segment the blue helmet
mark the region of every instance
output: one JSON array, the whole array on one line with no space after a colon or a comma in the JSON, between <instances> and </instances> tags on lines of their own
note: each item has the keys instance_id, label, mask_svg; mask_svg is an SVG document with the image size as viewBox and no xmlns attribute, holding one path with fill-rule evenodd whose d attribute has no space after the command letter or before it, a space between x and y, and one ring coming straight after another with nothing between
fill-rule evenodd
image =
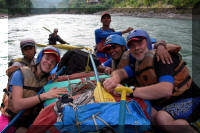
<instances>
[{"instance_id":1,"label":"blue helmet","mask_svg":"<svg viewBox=\"0 0 200 133\"><path fill-rule=\"evenodd\" d=\"M155 38L151 38L151 43L153 44L157 42L157 41Z\"/></svg>"},{"instance_id":2,"label":"blue helmet","mask_svg":"<svg viewBox=\"0 0 200 133\"><path fill-rule=\"evenodd\" d=\"M51 53L56 55L57 57L57 64L60 60L60 53L58 49L54 47L50 46L43 48L39 53L36 60L36 64L39 64L41 60L44 53Z\"/></svg>"},{"instance_id":3,"label":"blue helmet","mask_svg":"<svg viewBox=\"0 0 200 133\"><path fill-rule=\"evenodd\" d=\"M103 51L104 50L107 48L113 46L111 45L116 45L125 46L127 48L125 39L121 36L117 34L112 34L114 35L110 35L106 38L106 42L105 40Z\"/></svg>"},{"instance_id":4,"label":"blue helmet","mask_svg":"<svg viewBox=\"0 0 200 133\"><path fill-rule=\"evenodd\" d=\"M127 37L127 47L129 45L132 40L139 40L141 38L145 38L147 41L147 46L149 50L152 50L152 46L151 39L146 31L142 30L135 30L131 32Z\"/></svg>"}]
</instances>

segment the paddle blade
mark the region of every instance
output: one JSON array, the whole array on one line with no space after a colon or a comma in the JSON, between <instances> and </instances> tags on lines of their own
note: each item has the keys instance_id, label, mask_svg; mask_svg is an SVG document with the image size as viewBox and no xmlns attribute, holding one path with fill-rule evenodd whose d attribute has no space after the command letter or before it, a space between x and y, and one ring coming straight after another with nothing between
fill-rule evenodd
<instances>
[{"instance_id":1,"label":"paddle blade","mask_svg":"<svg viewBox=\"0 0 200 133\"><path fill-rule=\"evenodd\" d=\"M97 82L97 85L94 91L94 94L95 102L116 102L114 98L111 94L106 91L105 90L101 85L100 82Z\"/></svg>"},{"instance_id":2,"label":"paddle blade","mask_svg":"<svg viewBox=\"0 0 200 133\"><path fill-rule=\"evenodd\" d=\"M52 33L51 30L47 29L49 28L44 27L43 28L51 33Z\"/></svg>"},{"instance_id":3,"label":"paddle blade","mask_svg":"<svg viewBox=\"0 0 200 133\"><path fill-rule=\"evenodd\" d=\"M67 50L80 49L84 49L84 47L76 46L69 45L63 44L50 45L40 44L35 44L39 47L43 47L52 46L58 48Z\"/></svg>"}]
</instances>

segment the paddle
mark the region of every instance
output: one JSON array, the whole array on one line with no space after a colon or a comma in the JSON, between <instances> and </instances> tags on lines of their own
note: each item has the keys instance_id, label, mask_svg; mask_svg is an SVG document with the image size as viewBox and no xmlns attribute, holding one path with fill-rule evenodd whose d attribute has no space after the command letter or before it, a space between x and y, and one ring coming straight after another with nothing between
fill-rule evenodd
<instances>
[{"instance_id":1,"label":"paddle","mask_svg":"<svg viewBox=\"0 0 200 133\"><path fill-rule=\"evenodd\" d=\"M49 28L43 27L41 28L43 28L51 33L52 33L51 30L47 29ZM70 45L69 44L71 43L66 42L66 44ZM55 43L55 45L56 45L56 44Z\"/></svg>"},{"instance_id":2,"label":"paddle","mask_svg":"<svg viewBox=\"0 0 200 133\"><path fill-rule=\"evenodd\" d=\"M90 57L94 71L96 79L97 85L94 91L94 94L95 102L115 102L115 100L111 94L106 91L105 90L101 85L99 79L97 69L93 58L91 52L89 52L90 56Z\"/></svg>"},{"instance_id":3,"label":"paddle","mask_svg":"<svg viewBox=\"0 0 200 133\"><path fill-rule=\"evenodd\" d=\"M51 33L52 33L51 30L47 29L49 28L43 27L41 28L43 28Z\"/></svg>"},{"instance_id":4,"label":"paddle","mask_svg":"<svg viewBox=\"0 0 200 133\"><path fill-rule=\"evenodd\" d=\"M25 110L21 110L20 112L15 115L15 116L8 124L1 132L1 133L5 133L8 129L10 127L14 124L14 123L21 115ZM64 69L66 69L66 66L63 66L56 74L55 78L49 81L47 84L51 83L61 74ZM39 92L36 94L38 95L42 93L43 92L43 88L41 88Z\"/></svg>"},{"instance_id":5,"label":"paddle","mask_svg":"<svg viewBox=\"0 0 200 133\"><path fill-rule=\"evenodd\" d=\"M81 46L75 46L62 44L52 45L39 44L35 44L39 47L44 47L51 46L62 49L68 50L79 49L83 49L90 50L92 49Z\"/></svg>"},{"instance_id":6,"label":"paddle","mask_svg":"<svg viewBox=\"0 0 200 133\"><path fill-rule=\"evenodd\" d=\"M120 87L115 88L116 93L117 92L121 92L120 108L119 119L119 133L124 133L125 116L126 108L126 93L130 93L129 94L133 93L133 90L132 89L127 87L122 86Z\"/></svg>"}]
</instances>

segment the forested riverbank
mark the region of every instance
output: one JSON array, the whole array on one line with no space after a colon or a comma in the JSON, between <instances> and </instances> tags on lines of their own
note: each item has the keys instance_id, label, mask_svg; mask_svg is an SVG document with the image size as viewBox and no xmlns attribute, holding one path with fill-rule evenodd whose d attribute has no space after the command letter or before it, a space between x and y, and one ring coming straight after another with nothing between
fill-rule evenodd
<instances>
[{"instance_id":1,"label":"forested riverbank","mask_svg":"<svg viewBox=\"0 0 200 133\"><path fill-rule=\"evenodd\" d=\"M89 3L88 0L60 0L56 3L52 1L48 0L38 1L40 0L8 0L10 1L4 0L0 0L0 9L1 7L0 13L0 17L7 15L11 17L23 16L37 14L61 13L78 14L98 14L105 10L108 11L113 14L130 16L143 17L169 18L187 19L191 19L192 17L192 9L200 7L200 0L162 0L164 1L158 0L125 0L127 1L119 0L96 0L99 2L95 3Z\"/></svg>"}]
</instances>

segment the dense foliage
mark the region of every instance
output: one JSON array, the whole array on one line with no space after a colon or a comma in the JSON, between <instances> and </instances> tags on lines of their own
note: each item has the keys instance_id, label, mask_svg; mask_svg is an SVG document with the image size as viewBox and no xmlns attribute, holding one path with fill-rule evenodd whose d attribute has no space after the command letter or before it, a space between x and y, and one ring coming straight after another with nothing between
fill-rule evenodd
<instances>
[{"instance_id":1,"label":"dense foliage","mask_svg":"<svg viewBox=\"0 0 200 133\"><path fill-rule=\"evenodd\" d=\"M177 9L186 8L193 8L200 7L200 0L100 0L98 1L100 2L91 4L92 3L87 3L88 0L59 0L58 7L63 8L63 11L70 11L74 12L74 10L78 11L78 13L83 11L87 13L92 13L98 11L107 9L112 8L179 8ZM31 11L32 6L34 1L41 2L38 0L0 0L0 8L1 8L0 12L2 12L2 9L8 9L8 12L12 14L18 13L23 14L29 14ZM51 0L45 0L46 2ZM51 8L53 7L48 7Z\"/></svg>"},{"instance_id":2,"label":"dense foliage","mask_svg":"<svg viewBox=\"0 0 200 133\"><path fill-rule=\"evenodd\" d=\"M12 15L19 14L26 14L30 13L31 10L29 9L32 7L32 3L31 0L0 0L0 8L5 9L7 10L8 8L8 13Z\"/></svg>"},{"instance_id":3,"label":"dense foliage","mask_svg":"<svg viewBox=\"0 0 200 133\"><path fill-rule=\"evenodd\" d=\"M136 8L141 7L145 7L162 8L181 8L191 8L196 7L200 4L200 0L99 0L99 3L97 4L93 4L91 5L86 3L87 0L74 0L68 3L72 6L70 7L84 7L105 8L114 8L131 7ZM68 0L62 0L65 1L70 1Z\"/></svg>"}]
</instances>

